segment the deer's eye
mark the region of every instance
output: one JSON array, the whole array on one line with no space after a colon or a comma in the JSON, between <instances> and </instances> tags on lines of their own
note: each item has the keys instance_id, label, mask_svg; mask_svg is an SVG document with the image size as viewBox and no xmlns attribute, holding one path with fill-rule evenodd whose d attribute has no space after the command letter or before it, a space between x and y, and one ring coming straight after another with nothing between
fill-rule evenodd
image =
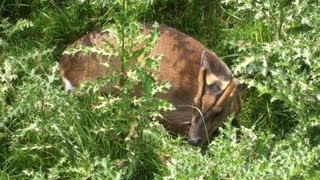
<instances>
[{"instance_id":1,"label":"deer's eye","mask_svg":"<svg viewBox=\"0 0 320 180\"><path fill-rule=\"evenodd\" d=\"M216 96L221 94L222 92L220 88L215 84L211 84L213 85L207 85L205 91L206 94L212 94L216 95Z\"/></svg>"}]
</instances>

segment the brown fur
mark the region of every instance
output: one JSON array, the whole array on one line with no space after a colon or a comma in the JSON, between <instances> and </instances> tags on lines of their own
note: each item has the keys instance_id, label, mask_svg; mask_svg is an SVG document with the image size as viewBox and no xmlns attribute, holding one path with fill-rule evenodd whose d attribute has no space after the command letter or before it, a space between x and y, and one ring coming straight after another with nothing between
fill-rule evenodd
<instances>
[{"instance_id":1,"label":"brown fur","mask_svg":"<svg viewBox=\"0 0 320 180\"><path fill-rule=\"evenodd\" d=\"M214 98L218 99L221 93L232 79L232 77L229 69L214 53L207 49L197 41L191 37L175 29L161 23L159 38L153 48L152 55L162 55L159 72L157 72L157 78L161 81L169 81L172 85L167 94L161 96L176 107L175 111L165 112L160 122L168 129L175 133L187 135L190 129L191 121L193 114L193 109L189 107L179 105L192 105L195 97L201 100L202 96L200 91L203 91L203 85L199 91L198 84L213 84L220 93L214 93ZM107 57L98 57L93 53L85 54L78 52L74 56L68 55L63 56L61 62L61 75L71 81L72 85L77 86L81 83L86 80L94 81L98 77L110 74L106 68L100 64ZM67 48L73 48L79 45L90 46L95 46L102 49L102 40L105 39L114 44L114 38L107 33L96 31L84 36ZM203 51L206 51L207 64L210 68L206 70L206 78L199 77L199 73L201 68L201 56ZM232 111L240 111L240 100L238 94L231 103L227 104ZM148 34L151 30L151 25L146 23L143 33ZM113 60L112 63L119 64L117 60Z\"/></svg>"}]
</instances>

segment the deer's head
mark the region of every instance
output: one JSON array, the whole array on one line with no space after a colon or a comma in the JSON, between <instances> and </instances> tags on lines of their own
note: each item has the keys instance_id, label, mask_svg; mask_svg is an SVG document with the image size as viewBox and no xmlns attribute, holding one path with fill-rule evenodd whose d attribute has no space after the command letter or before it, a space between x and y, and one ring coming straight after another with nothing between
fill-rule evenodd
<instances>
[{"instance_id":1,"label":"deer's head","mask_svg":"<svg viewBox=\"0 0 320 180\"><path fill-rule=\"evenodd\" d=\"M215 66L208 61L204 50L202 54L200 68L198 78L198 88L196 96L193 102L194 109L191 122L191 125L188 137L188 142L193 145L198 145L203 143L207 141L212 134L223 122L232 111L232 104L236 96L238 96L242 86L237 79L233 78L230 73L225 76L230 78L221 78L221 76L217 76L215 72L217 69L211 66Z\"/></svg>"}]
</instances>

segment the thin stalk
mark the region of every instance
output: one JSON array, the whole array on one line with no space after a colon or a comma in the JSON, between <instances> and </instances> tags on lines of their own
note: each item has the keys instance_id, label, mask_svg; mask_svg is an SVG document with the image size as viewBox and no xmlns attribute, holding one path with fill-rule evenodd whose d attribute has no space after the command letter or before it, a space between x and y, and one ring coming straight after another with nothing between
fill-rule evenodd
<instances>
[{"instance_id":1,"label":"thin stalk","mask_svg":"<svg viewBox=\"0 0 320 180\"><path fill-rule=\"evenodd\" d=\"M286 2L282 1L281 0L279 8L280 12L279 19L278 36L278 39L281 40L282 38L282 29L284 18L284 11L285 3Z\"/></svg>"},{"instance_id":2,"label":"thin stalk","mask_svg":"<svg viewBox=\"0 0 320 180\"><path fill-rule=\"evenodd\" d=\"M124 30L125 22L124 22L126 15L126 0L123 0L122 3L121 26L121 70L122 76L120 82L121 87L124 83L125 85L125 62L126 64L125 59L125 28Z\"/></svg>"},{"instance_id":3,"label":"thin stalk","mask_svg":"<svg viewBox=\"0 0 320 180\"><path fill-rule=\"evenodd\" d=\"M207 142L209 142L209 135L205 121L204 117L200 109L194 106L188 105L178 105L181 107L189 107L193 108L197 110L201 117L202 122L203 122L206 134Z\"/></svg>"}]
</instances>

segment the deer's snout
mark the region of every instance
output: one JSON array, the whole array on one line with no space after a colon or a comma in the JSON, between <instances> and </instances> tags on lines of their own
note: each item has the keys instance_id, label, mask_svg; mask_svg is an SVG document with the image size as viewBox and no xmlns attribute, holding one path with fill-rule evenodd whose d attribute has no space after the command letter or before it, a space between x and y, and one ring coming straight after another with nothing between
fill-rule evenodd
<instances>
[{"instance_id":1,"label":"deer's snout","mask_svg":"<svg viewBox=\"0 0 320 180\"><path fill-rule=\"evenodd\" d=\"M190 137L189 135L188 139L188 143L194 146L197 146L201 144L201 138L199 137Z\"/></svg>"}]
</instances>

